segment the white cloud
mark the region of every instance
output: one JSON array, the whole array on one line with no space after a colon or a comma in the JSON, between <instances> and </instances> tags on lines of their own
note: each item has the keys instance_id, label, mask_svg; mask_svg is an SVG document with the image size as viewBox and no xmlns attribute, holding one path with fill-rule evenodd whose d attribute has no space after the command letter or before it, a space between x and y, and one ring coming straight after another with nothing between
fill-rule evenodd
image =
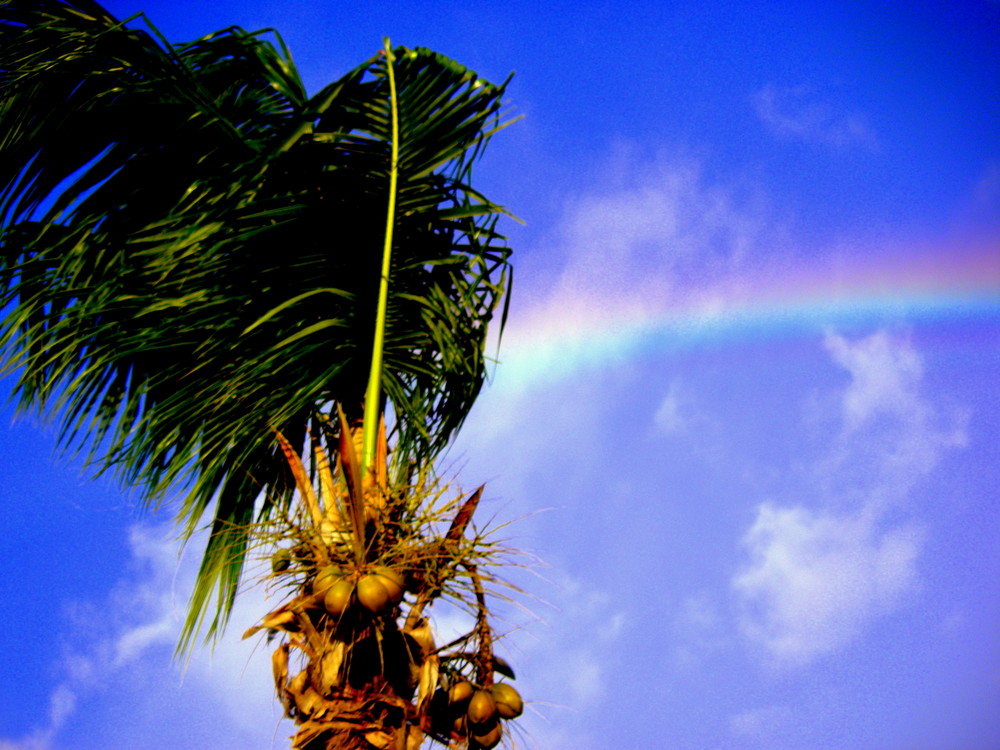
<instances>
[{"instance_id":1,"label":"white cloud","mask_svg":"<svg viewBox=\"0 0 1000 750\"><path fill-rule=\"evenodd\" d=\"M750 555L749 566L732 581L745 609L743 632L771 658L783 664L798 665L835 650L854 639L872 620L890 610L917 585L916 559L922 542L920 529L910 524L879 531L866 514L835 516L814 512L803 507L779 508L764 503L744 540Z\"/></svg>"},{"instance_id":2,"label":"white cloud","mask_svg":"<svg viewBox=\"0 0 1000 750\"><path fill-rule=\"evenodd\" d=\"M660 403L654 415L654 424L661 433L669 435L682 432L688 423L682 412L682 400L679 391L679 381L675 378L671 383L667 393Z\"/></svg>"},{"instance_id":3,"label":"white cloud","mask_svg":"<svg viewBox=\"0 0 1000 750\"><path fill-rule=\"evenodd\" d=\"M833 361L851 375L836 404L841 424L828 452L816 462L813 473L816 495L805 502L789 505L762 503L742 541L749 559L731 582L740 607L740 626L750 643L773 663L789 666L801 665L841 648L863 634L873 621L890 613L919 588L918 559L924 534L923 525L914 519L888 521L890 508L904 509L918 480L934 468L947 448L964 444L965 433L959 416L948 427L922 389L923 363L907 339L881 331L854 341L829 331L823 342Z\"/></svg>"},{"instance_id":4,"label":"white cloud","mask_svg":"<svg viewBox=\"0 0 1000 750\"><path fill-rule=\"evenodd\" d=\"M712 275L731 270L748 247L755 246L766 228L758 189L736 181L728 185L708 181L699 160L660 153L648 156L624 145L613 160L615 173L582 195L571 196L549 242L548 257L562 257L562 267L556 279L545 278L546 289L532 290L536 304L518 314L528 315L540 306L549 312L568 304L590 313L586 320L593 320L593 315L623 309L627 312L656 309L685 290L676 288L679 272L695 262L700 273Z\"/></svg>"},{"instance_id":5,"label":"white cloud","mask_svg":"<svg viewBox=\"0 0 1000 750\"><path fill-rule=\"evenodd\" d=\"M787 247L781 228L767 217L767 201L755 180L736 177L724 181L710 179L699 159L664 153L644 153L624 145L612 159L609 173L588 182L588 191L568 197L562 215L518 280L517 300L505 329L495 388L523 390L540 382L550 382L573 374L630 362L636 350L646 345L665 319L677 315L722 314L751 291L747 280L739 274L754 247L767 246L771 260L779 260Z\"/></svg>"},{"instance_id":6,"label":"white cloud","mask_svg":"<svg viewBox=\"0 0 1000 750\"><path fill-rule=\"evenodd\" d=\"M59 685L50 696L48 723L46 727L35 730L28 736L16 741L0 738L0 750L49 750L53 745L53 741L57 733L66 723L76 709L77 703L77 694L66 685Z\"/></svg>"},{"instance_id":7,"label":"white cloud","mask_svg":"<svg viewBox=\"0 0 1000 750\"><path fill-rule=\"evenodd\" d=\"M75 634L62 657L61 671L67 676L51 692L48 724L35 730L30 736L15 743L0 744L0 748L46 749L55 746L57 736L76 711L83 697L107 684L118 670L144 656L146 652L176 630L167 619L170 590L170 571L164 565L168 545L163 538L162 530L155 531L149 527L135 526L129 531L130 563L141 574L125 576L115 588L107 603L74 602L69 610Z\"/></svg>"},{"instance_id":8,"label":"white cloud","mask_svg":"<svg viewBox=\"0 0 1000 750\"><path fill-rule=\"evenodd\" d=\"M622 637L628 622L626 613L613 610L614 599L606 593L594 590L581 582L567 579L560 593L558 618L552 627L558 631L558 643L574 645L569 649L561 648L555 653L550 652L545 659L549 664L539 664L537 660L543 654L535 653L532 661L537 672L548 675L548 681L554 679L569 689L573 707L581 711L603 696L608 685L609 655L615 642Z\"/></svg>"},{"instance_id":9,"label":"white cloud","mask_svg":"<svg viewBox=\"0 0 1000 750\"><path fill-rule=\"evenodd\" d=\"M730 719L730 728L733 733L742 737L764 740L768 739L779 733L793 723L794 719L793 713L787 706L777 705L771 705L759 708L745 710L733 715Z\"/></svg>"},{"instance_id":10,"label":"white cloud","mask_svg":"<svg viewBox=\"0 0 1000 750\"><path fill-rule=\"evenodd\" d=\"M726 621L721 610L718 598L712 591L704 590L688 596L681 601L679 611L674 620L673 628L676 635L673 639L672 661L675 668L691 672L699 672L705 668L704 661L705 657L731 647L732 639L725 627Z\"/></svg>"},{"instance_id":11,"label":"white cloud","mask_svg":"<svg viewBox=\"0 0 1000 750\"><path fill-rule=\"evenodd\" d=\"M621 658L619 644L627 635L629 620L627 613L617 607L617 598L583 581L564 577L553 602L555 613L543 626L532 627L529 632L514 634L512 646L519 651L518 660L531 665L530 671L519 675L519 688L529 702L525 715L516 723L525 733L525 741L517 746L549 748L560 750L585 746L594 741L587 717L603 699L613 699L609 692L616 683L615 671Z\"/></svg>"},{"instance_id":12,"label":"white cloud","mask_svg":"<svg viewBox=\"0 0 1000 750\"><path fill-rule=\"evenodd\" d=\"M52 695L50 701L50 714L49 719L51 727L61 727L76 708L76 695L64 685L56 689Z\"/></svg>"},{"instance_id":13,"label":"white cloud","mask_svg":"<svg viewBox=\"0 0 1000 750\"><path fill-rule=\"evenodd\" d=\"M844 110L818 94L813 87L804 85L780 87L769 83L753 95L752 100L756 113L763 123L780 136L839 147L858 146L873 150L877 148L878 142L876 134L862 113Z\"/></svg>"},{"instance_id":14,"label":"white cloud","mask_svg":"<svg viewBox=\"0 0 1000 750\"><path fill-rule=\"evenodd\" d=\"M120 667L142 656L147 649L154 645L170 641L175 634L176 629L173 623L166 620L161 620L136 627L122 634L115 646L115 666Z\"/></svg>"},{"instance_id":15,"label":"white cloud","mask_svg":"<svg viewBox=\"0 0 1000 750\"><path fill-rule=\"evenodd\" d=\"M923 374L923 368L919 357L907 341L892 338L883 330L857 342L851 342L832 331L827 332L823 343L836 363L848 370L853 378L842 398L844 423L847 430L854 431L878 415L887 414L903 419L923 419L927 408L919 397L918 386Z\"/></svg>"},{"instance_id":16,"label":"white cloud","mask_svg":"<svg viewBox=\"0 0 1000 750\"><path fill-rule=\"evenodd\" d=\"M114 723L100 728L109 737L141 729L134 724L155 717L160 726L149 726L149 735L169 746L174 733L184 734L196 725L211 726L215 737L230 737L234 744L214 743L218 748L241 747L251 740L239 730L249 731L260 744L270 741L273 729L262 724L261 719L274 711L268 654L253 654L253 643L239 641L240 632L267 611L262 589L251 589L234 607L231 628L212 652L198 648L192 657L187 675L172 658L197 562L195 554L178 558L179 547L167 525L134 525L129 531L130 558L125 573L105 601L75 602L68 609L70 629L56 669L64 677L52 690L47 724L18 740L0 737L0 750L52 750L63 747L60 742L62 728L92 721L82 715L91 700L98 698ZM192 703L213 720L189 711L183 723L171 716L171 706Z\"/></svg>"},{"instance_id":17,"label":"white cloud","mask_svg":"<svg viewBox=\"0 0 1000 750\"><path fill-rule=\"evenodd\" d=\"M853 483L863 495L871 513L882 512L885 507L904 501L916 483L935 468L946 449L967 444L966 424L969 415L959 411L944 415L922 392L923 362L905 336L891 336L883 330L856 341L850 341L833 332L826 332L824 344L834 361L850 374L851 380L839 398L842 427L824 461L819 462L817 471L825 482Z\"/></svg>"}]
</instances>

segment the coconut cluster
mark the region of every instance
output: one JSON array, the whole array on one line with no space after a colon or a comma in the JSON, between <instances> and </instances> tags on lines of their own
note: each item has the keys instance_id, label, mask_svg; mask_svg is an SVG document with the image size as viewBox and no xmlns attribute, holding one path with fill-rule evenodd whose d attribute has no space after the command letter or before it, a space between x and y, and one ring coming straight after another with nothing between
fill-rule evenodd
<instances>
[{"instance_id":1,"label":"coconut cluster","mask_svg":"<svg viewBox=\"0 0 1000 750\"><path fill-rule=\"evenodd\" d=\"M480 750L496 747L504 737L507 722L523 712L522 698L508 682L494 682L494 674L513 679L513 670L492 651L494 638L487 601L491 586L504 585L488 569L506 550L480 533L465 534L484 488L452 497L420 475L413 484L394 489L388 485L383 426L379 459L368 474L359 476L349 440L342 440L336 456L318 449L313 459L319 481L315 489L301 460L281 440L303 502L261 536L280 547L269 546L272 588L282 590L284 602L245 633L245 638L262 631L280 643L271 656L276 690L288 716L299 725L292 747L417 747L428 737L445 745ZM442 647L435 645L429 610L441 596L456 600L477 614L471 631ZM342 420L341 437L351 434Z\"/></svg>"},{"instance_id":2,"label":"coconut cluster","mask_svg":"<svg viewBox=\"0 0 1000 750\"><path fill-rule=\"evenodd\" d=\"M442 688L437 691L432 707L440 731L445 728L453 741L467 741L470 750L488 750L498 745L503 736L503 725L501 720L512 720L523 713L523 700L515 688L506 682L496 683L488 687L475 685L470 680L460 679L453 682L447 690Z\"/></svg>"},{"instance_id":3,"label":"coconut cluster","mask_svg":"<svg viewBox=\"0 0 1000 750\"><path fill-rule=\"evenodd\" d=\"M405 589L404 577L398 571L386 566L376 566L368 571L346 572L338 565L329 565L319 570L312 586L314 595L318 597L322 595L323 606L329 616L338 620L355 604L374 615L381 615L389 612L402 601Z\"/></svg>"}]
</instances>

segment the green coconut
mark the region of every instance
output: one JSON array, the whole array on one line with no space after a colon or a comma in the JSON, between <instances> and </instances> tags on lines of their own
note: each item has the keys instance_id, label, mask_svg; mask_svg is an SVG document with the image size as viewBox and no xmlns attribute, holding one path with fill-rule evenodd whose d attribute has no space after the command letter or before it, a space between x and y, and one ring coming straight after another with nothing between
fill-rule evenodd
<instances>
[{"instance_id":1,"label":"green coconut","mask_svg":"<svg viewBox=\"0 0 1000 750\"><path fill-rule=\"evenodd\" d=\"M292 560L292 554L290 550L285 548L279 548L273 555L271 559L271 564L272 572L277 573L285 571L290 567Z\"/></svg>"},{"instance_id":2,"label":"green coconut","mask_svg":"<svg viewBox=\"0 0 1000 750\"><path fill-rule=\"evenodd\" d=\"M350 605L354 591L354 586L349 580L341 578L326 589L323 600L326 611L332 617L339 618L346 612Z\"/></svg>"},{"instance_id":3,"label":"green coconut","mask_svg":"<svg viewBox=\"0 0 1000 750\"><path fill-rule=\"evenodd\" d=\"M495 723L491 729L480 734L476 729L470 728L470 747L475 748L477 745L488 750L496 746L502 738L502 728L500 723Z\"/></svg>"},{"instance_id":4,"label":"green coconut","mask_svg":"<svg viewBox=\"0 0 1000 750\"><path fill-rule=\"evenodd\" d=\"M318 571L313 584L313 592L318 594L323 592L329 588L344 577L344 572L338 565L326 565Z\"/></svg>"},{"instance_id":5,"label":"green coconut","mask_svg":"<svg viewBox=\"0 0 1000 750\"><path fill-rule=\"evenodd\" d=\"M492 686L491 691L492 696L496 704L497 711L502 718L507 719L512 719L520 716L523 712L523 701L517 690L507 683L497 683Z\"/></svg>"},{"instance_id":6,"label":"green coconut","mask_svg":"<svg viewBox=\"0 0 1000 750\"><path fill-rule=\"evenodd\" d=\"M373 569L372 573L378 577L378 581L385 587L390 596L393 606L397 604L402 600L405 588L405 582L402 576L398 572L391 568L384 566L378 566Z\"/></svg>"},{"instance_id":7,"label":"green coconut","mask_svg":"<svg viewBox=\"0 0 1000 750\"><path fill-rule=\"evenodd\" d=\"M467 680L460 680L451 685L448 694L449 705L465 708L475 691L474 686Z\"/></svg>"},{"instance_id":8,"label":"green coconut","mask_svg":"<svg viewBox=\"0 0 1000 750\"><path fill-rule=\"evenodd\" d=\"M466 712L470 724L475 725L484 725L489 723L494 720L498 713L496 703L490 690L480 689L475 692L471 698Z\"/></svg>"},{"instance_id":9,"label":"green coconut","mask_svg":"<svg viewBox=\"0 0 1000 750\"><path fill-rule=\"evenodd\" d=\"M357 584L357 597L362 606L375 614L381 614L394 606L392 597L386 587L381 581L381 575L369 574L362 577Z\"/></svg>"}]
</instances>

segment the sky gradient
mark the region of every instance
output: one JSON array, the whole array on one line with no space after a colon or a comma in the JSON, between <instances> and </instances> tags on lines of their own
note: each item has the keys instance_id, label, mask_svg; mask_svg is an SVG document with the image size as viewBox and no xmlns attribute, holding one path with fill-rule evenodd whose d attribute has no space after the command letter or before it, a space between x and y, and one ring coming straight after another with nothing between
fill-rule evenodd
<instances>
[{"instance_id":1,"label":"sky gradient","mask_svg":"<svg viewBox=\"0 0 1000 750\"><path fill-rule=\"evenodd\" d=\"M529 555L509 576L536 597L500 608L510 633L500 643L529 707L512 739L518 747L563 750L642 747L699 750L987 750L1000 746L1000 257L1000 9L996 2L672 3L388 3L117 0L104 5L120 19L143 10L171 41L187 41L225 26L278 27L313 92L374 53L388 34L395 44L430 47L497 81L516 71L508 96L522 120L496 136L477 169L476 186L525 221L506 223L516 271L510 319L491 380L446 462L466 488L488 483L480 517ZM0 571L7 613L0 637L0 750L286 748L293 726L280 720L265 647L238 636L270 608L259 588L242 595L225 639L181 665L171 661L199 551L197 542L180 554L167 507L151 515L108 479L88 481L78 463L54 456L54 430L5 407L0 424ZM439 634L461 626L458 614L443 613Z\"/></svg>"}]
</instances>

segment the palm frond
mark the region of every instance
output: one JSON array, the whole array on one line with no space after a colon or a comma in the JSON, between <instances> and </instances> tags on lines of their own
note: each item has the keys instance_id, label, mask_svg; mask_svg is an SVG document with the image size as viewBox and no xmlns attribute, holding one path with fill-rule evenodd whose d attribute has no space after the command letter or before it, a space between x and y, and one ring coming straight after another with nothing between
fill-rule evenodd
<instances>
[{"instance_id":1,"label":"palm frond","mask_svg":"<svg viewBox=\"0 0 1000 750\"><path fill-rule=\"evenodd\" d=\"M390 140L384 60L377 55L315 94L308 97L286 49L266 35L233 28L173 47L151 31L123 25L90 0L0 0L0 307L0 342L21 406L58 418L63 446L84 452L97 472L111 472L155 505L170 491L185 490L178 518L188 536L208 522L210 532L185 634L186 643L204 621L210 636L223 628L240 578L250 525L291 503L294 487L275 430L300 453L307 443L307 426L334 402L353 419L360 418L370 356L384 227ZM394 441L399 472L432 459L458 430L484 382L486 329L509 281L508 252L496 223L503 210L470 187L470 165L502 121L503 85L493 86L450 60L425 49L395 49L400 108L400 172L382 386L396 416Z\"/></svg>"}]
</instances>

